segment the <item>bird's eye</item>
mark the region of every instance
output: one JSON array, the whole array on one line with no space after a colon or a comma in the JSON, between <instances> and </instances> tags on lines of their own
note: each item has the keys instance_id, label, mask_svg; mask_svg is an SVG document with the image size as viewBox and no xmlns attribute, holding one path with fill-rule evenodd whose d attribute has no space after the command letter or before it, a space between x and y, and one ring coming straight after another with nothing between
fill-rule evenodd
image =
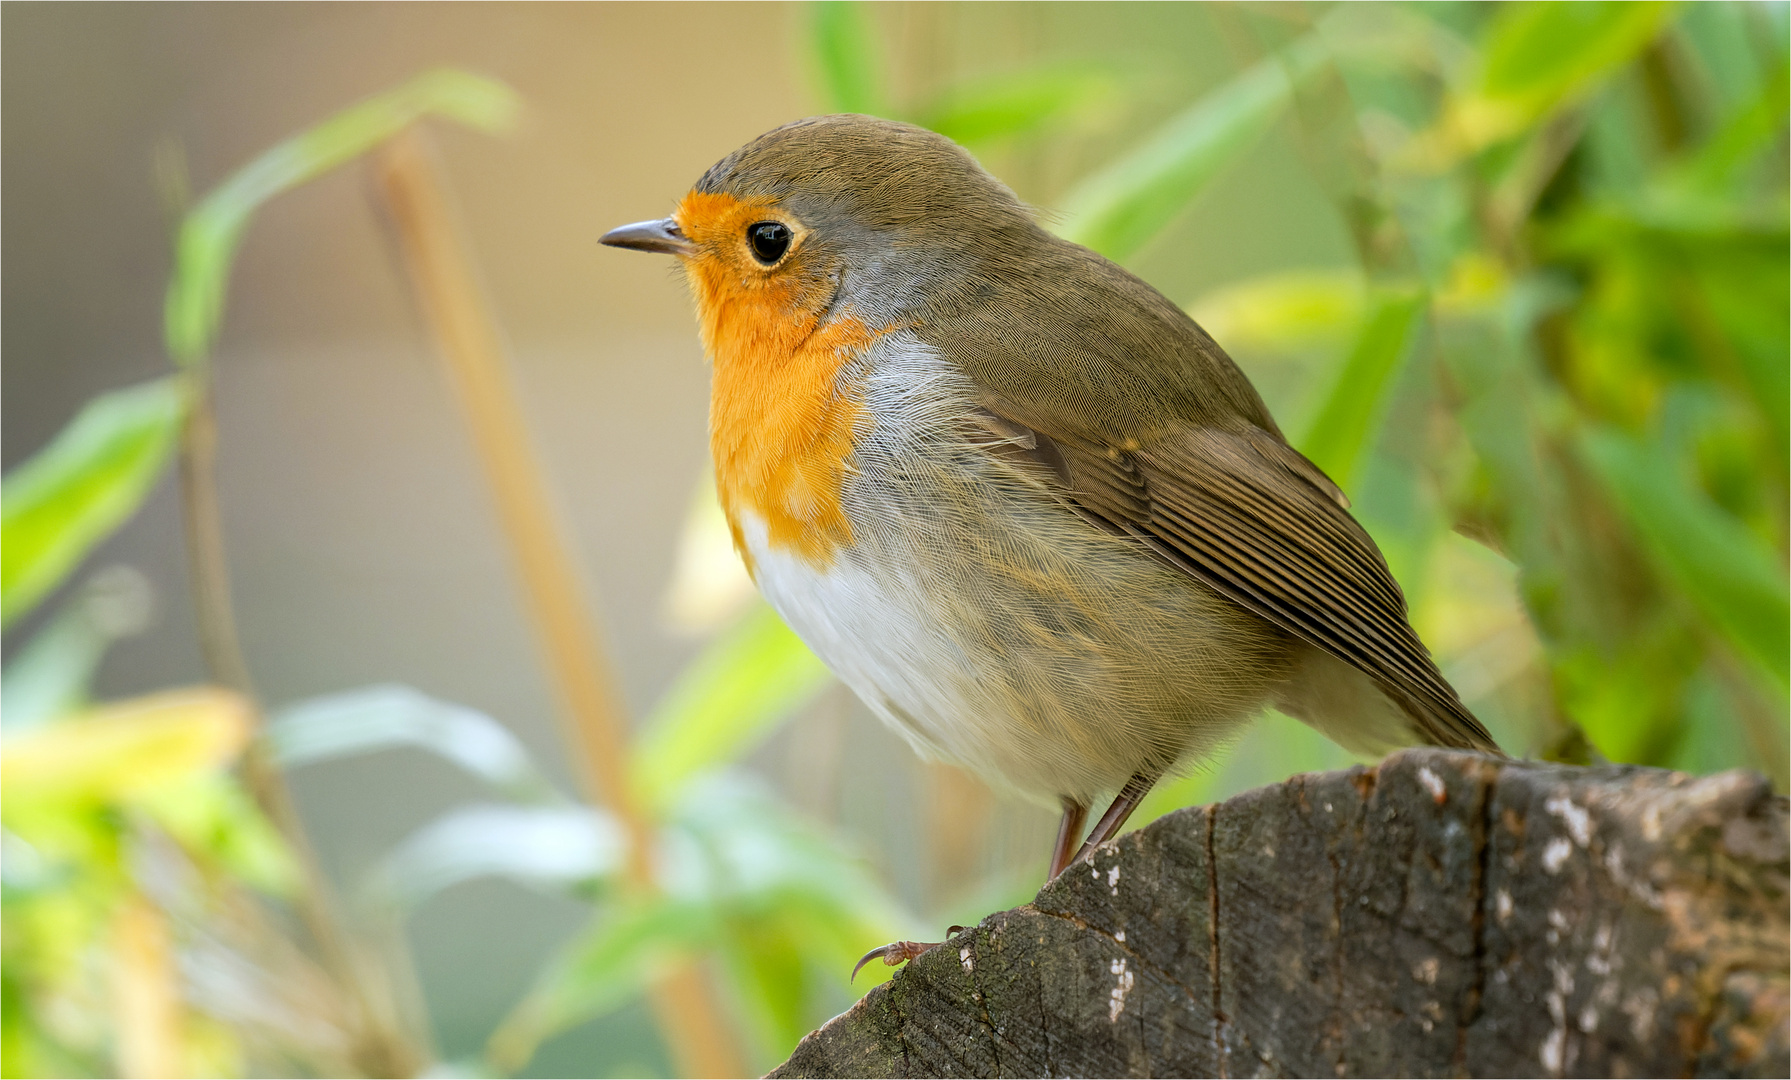
<instances>
[{"instance_id":1,"label":"bird's eye","mask_svg":"<svg viewBox=\"0 0 1791 1080\"><path fill-rule=\"evenodd\" d=\"M750 225L747 230L747 240L756 259L767 266L775 264L788 250L792 237L790 229L780 222L765 221Z\"/></svg>"}]
</instances>

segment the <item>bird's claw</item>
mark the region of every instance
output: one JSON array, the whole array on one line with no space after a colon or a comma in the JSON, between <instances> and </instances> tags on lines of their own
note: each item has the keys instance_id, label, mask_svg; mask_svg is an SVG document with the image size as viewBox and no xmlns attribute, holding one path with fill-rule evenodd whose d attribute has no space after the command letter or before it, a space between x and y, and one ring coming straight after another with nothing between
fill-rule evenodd
<instances>
[{"instance_id":1,"label":"bird's claw","mask_svg":"<svg viewBox=\"0 0 1791 1080\"><path fill-rule=\"evenodd\" d=\"M890 943L871 950L860 959L853 969L852 976L854 980L859 971L874 958L881 958L885 965L893 967L913 959L940 943L936 942L919 942L902 940Z\"/></svg>"},{"instance_id":2,"label":"bird's claw","mask_svg":"<svg viewBox=\"0 0 1791 1080\"><path fill-rule=\"evenodd\" d=\"M919 942L902 940L890 943L871 950L858 961L852 972L851 979L854 980L859 971L874 958L881 958L885 965L894 967L913 959L942 942ZM964 931L966 927L959 925L951 925L946 932L948 937L954 936Z\"/></svg>"}]
</instances>

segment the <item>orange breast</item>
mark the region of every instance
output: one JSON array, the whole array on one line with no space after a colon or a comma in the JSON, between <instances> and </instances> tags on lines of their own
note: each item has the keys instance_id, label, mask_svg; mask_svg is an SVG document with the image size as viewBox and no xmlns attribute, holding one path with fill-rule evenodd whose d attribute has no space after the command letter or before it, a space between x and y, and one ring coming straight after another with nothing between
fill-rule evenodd
<instances>
[{"instance_id":1,"label":"orange breast","mask_svg":"<svg viewBox=\"0 0 1791 1080\"><path fill-rule=\"evenodd\" d=\"M852 541L852 530L841 505L841 491L856 432L868 421L852 387L841 385L840 370L850 356L869 346L880 334L848 314L818 326L827 298L804 288L800 277L741 278L740 268L695 258L686 264L697 299L703 339L714 366L711 406L711 441L720 499L749 570L753 563L742 542L740 513L748 508L766 523L770 545L795 553L820 570L830 565L839 547ZM681 221L693 215L692 201L728 197L692 195L680 210Z\"/></svg>"}]
</instances>

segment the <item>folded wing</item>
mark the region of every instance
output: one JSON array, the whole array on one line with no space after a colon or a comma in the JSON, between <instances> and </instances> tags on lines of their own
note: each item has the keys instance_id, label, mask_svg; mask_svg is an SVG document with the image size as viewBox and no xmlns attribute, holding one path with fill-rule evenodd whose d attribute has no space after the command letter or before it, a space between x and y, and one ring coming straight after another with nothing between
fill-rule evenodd
<instances>
[{"instance_id":1,"label":"folded wing","mask_svg":"<svg viewBox=\"0 0 1791 1080\"><path fill-rule=\"evenodd\" d=\"M1409 623L1403 595L1372 540L1348 512L1345 497L1324 474L1275 435L1244 423L1231 430L1192 426L1130 449L1034 430L1034 457L1051 483L1082 512L1127 535L1242 606L1368 674L1410 716L1416 735L1436 745L1497 751L1496 743L1447 683Z\"/></svg>"}]
</instances>

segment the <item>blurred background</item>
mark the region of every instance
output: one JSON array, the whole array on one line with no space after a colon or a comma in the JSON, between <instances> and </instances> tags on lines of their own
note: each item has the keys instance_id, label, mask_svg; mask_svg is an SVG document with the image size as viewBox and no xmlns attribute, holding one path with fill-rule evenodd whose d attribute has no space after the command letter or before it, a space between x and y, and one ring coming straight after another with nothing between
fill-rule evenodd
<instances>
[{"instance_id":1,"label":"blurred background","mask_svg":"<svg viewBox=\"0 0 1791 1080\"><path fill-rule=\"evenodd\" d=\"M596 245L611 226L665 214L706 166L765 129L813 112L853 110L912 120L960 140L1061 233L1122 262L1193 313L1256 382L1292 441L1341 483L1406 589L1416 625L1463 696L1514 755L1787 775L1788 16L1785 4L512 4L0 5L0 176L4 182L4 904L0 1068L7 1075L724 1075L763 1071L887 972L844 978L859 952L1029 900L1041 877L1056 816L917 758L828 676L752 595L707 490L706 370L683 284L670 266ZM1133 822L1353 758L1294 722L1270 715L1215 760L1162 787Z\"/></svg>"}]
</instances>

